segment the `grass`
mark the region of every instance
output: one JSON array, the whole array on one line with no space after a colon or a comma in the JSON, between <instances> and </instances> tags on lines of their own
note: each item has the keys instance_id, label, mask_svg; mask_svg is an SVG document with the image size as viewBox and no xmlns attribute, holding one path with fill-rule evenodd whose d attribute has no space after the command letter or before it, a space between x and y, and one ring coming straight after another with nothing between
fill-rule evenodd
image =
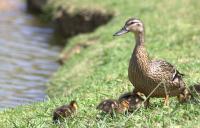
<instances>
[{"instance_id":1,"label":"grass","mask_svg":"<svg viewBox=\"0 0 200 128\"><path fill-rule=\"evenodd\" d=\"M86 44L92 41L92 45L83 49L78 53L71 56L64 65L60 67L51 80L47 85L50 98L46 101L25 106L20 106L13 109L9 109L0 112L0 127L23 127L35 127L39 128L48 127L95 127L153 127L200 127L200 104L192 102L185 104L179 104L175 98L171 98L170 103L170 107L163 107L163 103L162 99L151 99L152 105L149 109L140 108L140 110L128 115L118 115L114 118L107 116L102 116L101 119L97 119L98 112L95 108L102 99L113 98L117 98L124 92L130 91L134 88L130 83L127 77L127 73L128 63L134 46L133 35L129 34L118 38L113 38L112 34L121 28L127 18L134 16L143 20L146 27L146 47L151 58L157 59L161 58L175 65L179 71L186 74L185 81L188 86L200 81L200 61L199 59L200 39L199 35L200 31L200 12L199 7L200 1L186 0L162 0L143 1L137 0L113 0L107 1L95 0L83 0L80 2L77 0L70 1L62 0L51 0L46 10L53 10L49 13L55 13L56 8L61 5L65 7L74 6L80 8L83 6L91 6L94 4L112 11L115 13L115 17L107 24L98 28L95 32L87 34L81 34L69 40L63 52L63 53L68 51L78 44ZM61 125L52 125L52 110L56 107L66 103L73 99L77 100L79 107L78 111L74 118L68 119Z\"/></svg>"}]
</instances>

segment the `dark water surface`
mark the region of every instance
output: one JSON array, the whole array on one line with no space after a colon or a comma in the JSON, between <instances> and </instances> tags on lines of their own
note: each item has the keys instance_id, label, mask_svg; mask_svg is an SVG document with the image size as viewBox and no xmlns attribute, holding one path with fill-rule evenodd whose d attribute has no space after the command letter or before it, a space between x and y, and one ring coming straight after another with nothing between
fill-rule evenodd
<instances>
[{"instance_id":1,"label":"dark water surface","mask_svg":"<svg viewBox=\"0 0 200 128\"><path fill-rule=\"evenodd\" d=\"M8 7L4 7L1 11L0 7L0 108L14 107L15 106L39 101L44 100L46 96L45 91L45 84L48 80L51 75L55 72L59 65L55 62L60 50L59 46L51 45L49 43L53 34L53 29L49 27L43 25L39 22L37 18L31 15L26 13L26 9L25 4L22 0L7 0L11 3ZM0 0L3 1L8 1L6 0Z\"/></svg>"}]
</instances>

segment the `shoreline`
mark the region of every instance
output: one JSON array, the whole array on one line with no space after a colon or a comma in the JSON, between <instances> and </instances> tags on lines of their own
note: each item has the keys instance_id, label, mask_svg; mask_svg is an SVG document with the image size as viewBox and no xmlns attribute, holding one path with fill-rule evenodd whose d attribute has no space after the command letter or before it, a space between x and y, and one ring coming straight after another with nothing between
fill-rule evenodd
<instances>
[{"instance_id":1,"label":"shoreline","mask_svg":"<svg viewBox=\"0 0 200 128\"><path fill-rule=\"evenodd\" d=\"M65 44L60 56L62 65L47 84L47 91L50 97L47 101L37 103L27 106L18 107L14 109L9 109L0 113L1 118L0 122L4 127L9 126L22 126L27 127L31 126L40 127L58 127L52 124L52 113L55 108L64 104L68 104L72 100L76 100L78 104L79 108L76 116L67 120L62 125L68 127L157 127L185 127L190 126L192 127L199 126L200 112L199 103L182 104L178 104L176 99L170 99L170 107L166 108L162 106L161 99L157 98L152 99L153 107L149 109L142 109L130 115L119 115L115 118L101 117L105 120L97 120L98 112L95 108L103 99L118 98L121 94L132 90L133 88L127 77L127 70L130 57L134 44L130 35L124 36L121 38L113 38L112 34L118 30L123 26L125 20L131 16L137 17L141 19L145 22L147 37L147 41L146 46L152 58L160 58L165 59L171 63L176 65L180 71L187 74L185 81L187 85L192 85L194 81L199 81L200 76L199 71L199 61L195 58L200 58L198 51L200 46L197 42L199 41L198 34L200 26L198 22L199 18L199 12L197 8L198 1L191 1L187 3L187 8L185 8L186 1L175 1L171 0L157 1L149 1L146 3L136 0L135 3L111 0L112 1L100 1L84 0L80 3L78 0L64 1L51 0L44 8L44 14L50 22L62 24L61 28L69 28L65 23L70 24L70 28L81 27L76 25L77 21L76 17L82 17L84 22L91 18L85 9L100 10L98 14L112 14L111 18L107 15L109 20L100 26L98 26L85 33L79 33L78 29L72 33L69 33L65 30L57 30L60 32L64 31L65 40ZM70 17L74 17L73 21L75 25L65 21ZM94 22L88 22L90 26ZM197 26L194 30L193 26ZM79 15L80 13L84 15Z\"/></svg>"}]
</instances>

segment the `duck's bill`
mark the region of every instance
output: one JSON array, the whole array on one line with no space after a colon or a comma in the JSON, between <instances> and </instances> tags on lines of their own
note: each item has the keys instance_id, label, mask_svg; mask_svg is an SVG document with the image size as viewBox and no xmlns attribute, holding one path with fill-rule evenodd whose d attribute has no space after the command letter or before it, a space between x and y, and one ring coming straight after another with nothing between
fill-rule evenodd
<instances>
[{"instance_id":1,"label":"duck's bill","mask_svg":"<svg viewBox=\"0 0 200 128\"><path fill-rule=\"evenodd\" d=\"M113 36L118 36L128 33L129 32L125 27L123 28L119 31L114 34Z\"/></svg>"}]
</instances>

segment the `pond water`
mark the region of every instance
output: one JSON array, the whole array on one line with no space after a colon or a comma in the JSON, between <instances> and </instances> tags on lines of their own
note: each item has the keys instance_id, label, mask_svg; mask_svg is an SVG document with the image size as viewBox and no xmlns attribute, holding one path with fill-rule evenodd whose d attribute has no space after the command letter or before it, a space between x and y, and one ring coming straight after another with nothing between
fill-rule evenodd
<instances>
[{"instance_id":1,"label":"pond water","mask_svg":"<svg viewBox=\"0 0 200 128\"><path fill-rule=\"evenodd\" d=\"M0 66L0 109L4 108L13 107L24 104L28 104L39 101L45 100L46 95L45 92L45 85L48 80L51 76L57 69L59 64L55 63L60 50L59 46L53 45L49 43L53 35L53 29L49 27L44 25L35 17L27 13L26 14L26 10L25 3L21 0L1 0L0 3Z\"/></svg>"}]
</instances>

